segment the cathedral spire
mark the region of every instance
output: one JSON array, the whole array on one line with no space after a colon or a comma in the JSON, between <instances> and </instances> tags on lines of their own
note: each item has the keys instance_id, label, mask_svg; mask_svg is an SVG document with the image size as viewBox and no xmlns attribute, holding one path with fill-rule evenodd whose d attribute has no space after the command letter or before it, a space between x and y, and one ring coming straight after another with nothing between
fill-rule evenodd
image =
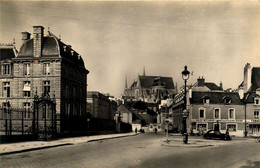
<instances>
[{"instance_id":1,"label":"cathedral spire","mask_svg":"<svg viewBox=\"0 0 260 168\"><path fill-rule=\"evenodd\" d=\"M125 89L127 89L128 88L127 83L127 77L126 75L125 84Z\"/></svg>"},{"instance_id":2,"label":"cathedral spire","mask_svg":"<svg viewBox=\"0 0 260 168\"><path fill-rule=\"evenodd\" d=\"M124 95L127 96L128 95L128 91L127 80L127 75L125 81Z\"/></svg>"}]
</instances>

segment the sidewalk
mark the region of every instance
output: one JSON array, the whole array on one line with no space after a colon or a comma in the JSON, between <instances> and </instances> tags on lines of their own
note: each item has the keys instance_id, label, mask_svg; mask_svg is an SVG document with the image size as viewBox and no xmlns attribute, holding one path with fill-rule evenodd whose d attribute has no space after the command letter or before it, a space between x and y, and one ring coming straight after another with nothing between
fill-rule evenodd
<instances>
[{"instance_id":1,"label":"sidewalk","mask_svg":"<svg viewBox=\"0 0 260 168\"><path fill-rule=\"evenodd\" d=\"M10 154L19 153L23 152L36 150L49 148L54 147L69 145L73 145L83 143L101 140L108 139L120 138L122 137L133 136L138 135L133 132L129 133L111 134L106 135L88 136L79 137L67 138L57 140L49 141L33 141L16 143L4 144L0 144L0 156L2 155L6 155Z\"/></svg>"}]
</instances>

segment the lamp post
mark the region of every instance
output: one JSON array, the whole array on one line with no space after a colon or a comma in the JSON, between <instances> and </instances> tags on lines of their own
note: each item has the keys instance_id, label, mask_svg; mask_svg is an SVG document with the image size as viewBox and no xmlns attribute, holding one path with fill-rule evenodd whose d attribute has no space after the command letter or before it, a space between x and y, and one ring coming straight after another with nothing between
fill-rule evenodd
<instances>
[{"instance_id":1,"label":"lamp post","mask_svg":"<svg viewBox=\"0 0 260 168\"><path fill-rule=\"evenodd\" d=\"M167 130L166 139L166 143L169 143L169 120L168 115L166 119L165 118L165 122L167 125Z\"/></svg>"},{"instance_id":2,"label":"lamp post","mask_svg":"<svg viewBox=\"0 0 260 168\"><path fill-rule=\"evenodd\" d=\"M183 118L183 134L184 136L183 141L186 145L188 142L188 136L186 126L186 120L188 116L188 112L186 108L187 108L187 104L186 91L187 79L188 81L190 73L187 69L187 67L185 64L184 71L182 71L182 77L184 81L185 85L184 86L184 103Z\"/></svg>"},{"instance_id":3,"label":"lamp post","mask_svg":"<svg viewBox=\"0 0 260 168\"><path fill-rule=\"evenodd\" d=\"M90 118L87 118L87 132L89 138L89 126Z\"/></svg>"}]
</instances>

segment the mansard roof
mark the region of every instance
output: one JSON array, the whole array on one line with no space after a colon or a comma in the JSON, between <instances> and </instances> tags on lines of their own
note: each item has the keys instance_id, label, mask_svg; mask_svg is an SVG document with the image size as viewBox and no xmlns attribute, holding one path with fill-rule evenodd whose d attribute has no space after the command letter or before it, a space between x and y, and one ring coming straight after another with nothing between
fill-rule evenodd
<instances>
[{"instance_id":1,"label":"mansard roof","mask_svg":"<svg viewBox=\"0 0 260 168\"><path fill-rule=\"evenodd\" d=\"M214 83L210 82L205 82L205 86L209 88L211 90L222 90L224 89L218 86Z\"/></svg>"},{"instance_id":2,"label":"mansard roof","mask_svg":"<svg viewBox=\"0 0 260 168\"><path fill-rule=\"evenodd\" d=\"M210 99L210 104L223 104L225 98L230 98L231 100L231 104L236 105L241 105L243 104L241 100L240 99L239 94L236 92L192 92L192 96L191 101L192 104L202 104L203 102L203 96L204 98L206 97Z\"/></svg>"},{"instance_id":3,"label":"mansard roof","mask_svg":"<svg viewBox=\"0 0 260 168\"><path fill-rule=\"evenodd\" d=\"M0 61L2 60L15 58L16 54L16 50L13 45L0 45Z\"/></svg>"},{"instance_id":4,"label":"mansard roof","mask_svg":"<svg viewBox=\"0 0 260 168\"><path fill-rule=\"evenodd\" d=\"M152 76L138 76L140 81L140 86L143 88L150 88L154 86L154 84L153 86L155 80L160 80L161 83L165 83L166 86L164 87L167 89L174 89L173 79L170 77L153 76Z\"/></svg>"},{"instance_id":5,"label":"mansard roof","mask_svg":"<svg viewBox=\"0 0 260 168\"><path fill-rule=\"evenodd\" d=\"M260 96L260 95L255 92L247 92L244 97L244 102L247 103L254 103L255 98L259 98Z\"/></svg>"},{"instance_id":6,"label":"mansard roof","mask_svg":"<svg viewBox=\"0 0 260 168\"><path fill-rule=\"evenodd\" d=\"M64 43L59 39L54 36L50 35L51 36L47 36L43 37L42 46L42 53L41 58L56 57L57 57L65 58L79 65L84 67L84 62L82 58L76 51L71 48L71 46ZM25 42L22 45L18 54L18 58L32 58L33 56L33 39L30 39Z\"/></svg>"}]
</instances>

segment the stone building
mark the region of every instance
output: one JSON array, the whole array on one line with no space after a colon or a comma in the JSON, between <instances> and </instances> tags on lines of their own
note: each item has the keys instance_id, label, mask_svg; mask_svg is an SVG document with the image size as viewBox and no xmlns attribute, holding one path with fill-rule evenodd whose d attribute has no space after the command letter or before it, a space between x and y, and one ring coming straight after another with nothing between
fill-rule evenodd
<instances>
[{"instance_id":1,"label":"stone building","mask_svg":"<svg viewBox=\"0 0 260 168\"><path fill-rule=\"evenodd\" d=\"M87 111L91 116L92 117L97 118L108 119L113 120L117 109L117 102L114 101L109 99L109 97L99 92L95 91L88 91L87 94Z\"/></svg>"},{"instance_id":2,"label":"stone building","mask_svg":"<svg viewBox=\"0 0 260 168\"><path fill-rule=\"evenodd\" d=\"M88 91L87 94L87 106L88 122L90 134L105 133L115 132L116 130L116 122L114 119L116 112L117 108L117 104L118 103L113 100L108 99L110 97L96 91Z\"/></svg>"},{"instance_id":3,"label":"stone building","mask_svg":"<svg viewBox=\"0 0 260 168\"><path fill-rule=\"evenodd\" d=\"M48 95L56 100L57 130L58 133L66 133L81 130L81 119L79 118L86 116L86 103L87 75L89 72L85 67L83 59L71 46L66 44L49 31L44 36L44 27L40 26L33 26L33 35L32 39L30 32L22 32L22 44L18 53L4 53L1 52L0 99L0 107L1 105L4 109L9 102L11 108L16 109L23 109L27 113L26 119L30 121L24 125L25 129L29 129L32 125L32 116L34 96ZM49 109L47 109L47 117L40 109L39 116L40 120L46 117L48 118ZM15 122L13 122L13 127L15 127ZM2 124L1 128L4 127Z\"/></svg>"},{"instance_id":4,"label":"stone building","mask_svg":"<svg viewBox=\"0 0 260 168\"><path fill-rule=\"evenodd\" d=\"M245 106L245 113L244 117L246 121L246 125L245 129L249 136L259 136L260 134L260 114L259 116L260 108L260 67L253 67L248 63L247 63L244 68L244 78L243 82L239 85L238 91L240 94L241 99L243 99Z\"/></svg>"},{"instance_id":5,"label":"stone building","mask_svg":"<svg viewBox=\"0 0 260 168\"><path fill-rule=\"evenodd\" d=\"M199 133L205 132L209 130L214 129L214 125L219 124L219 130L224 133L228 128L231 135L243 136L244 126L245 126L244 119L244 106L237 92L228 92L223 90L222 86L218 86L212 82L210 85L205 82L205 79L199 78L197 83L189 88L187 94L187 110L189 111L189 115L187 119L187 129L188 133ZM184 107L183 96L183 92L175 97L174 102L171 107L171 111L173 118L173 125L176 130L181 131L183 130L183 124L182 122L183 118L182 114Z\"/></svg>"}]
</instances>

